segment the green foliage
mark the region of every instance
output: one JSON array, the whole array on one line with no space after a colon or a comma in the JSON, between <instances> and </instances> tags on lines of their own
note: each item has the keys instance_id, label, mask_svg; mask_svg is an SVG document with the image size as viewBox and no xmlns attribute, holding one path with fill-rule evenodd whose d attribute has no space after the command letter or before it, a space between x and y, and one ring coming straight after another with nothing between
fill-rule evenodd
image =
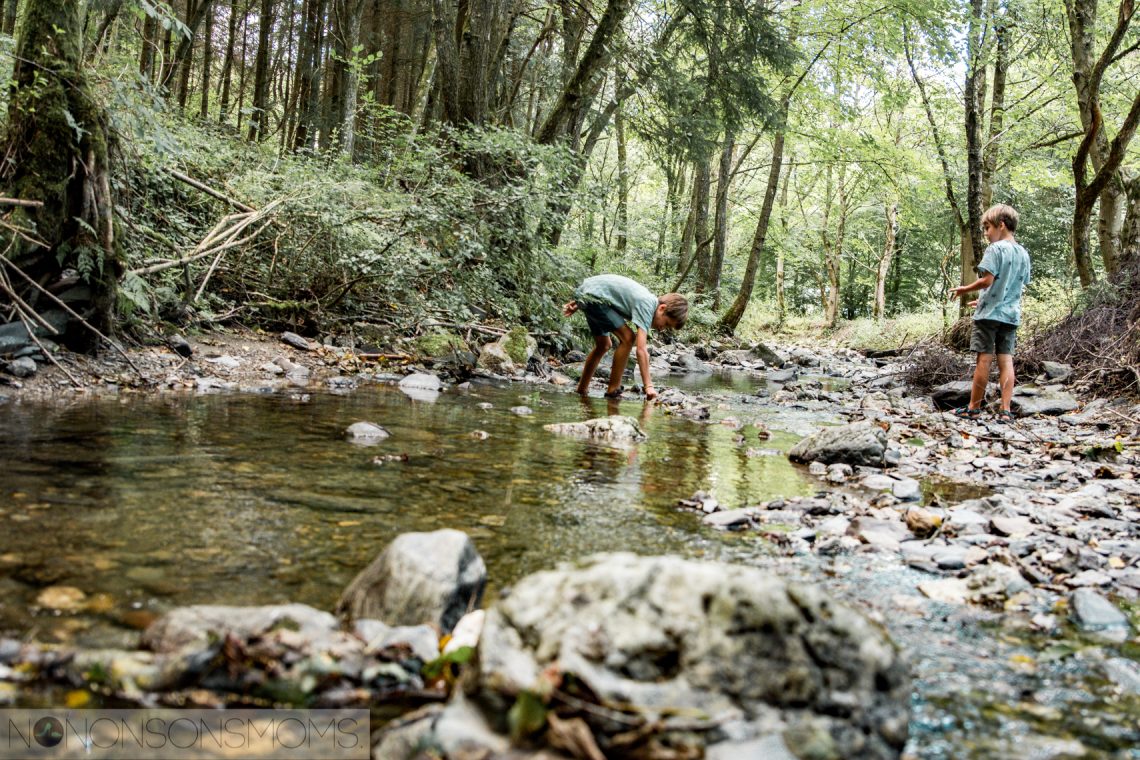
<instances>
[{"instance_id":1,"label":"green foliage","mask_svg":"<svg viewBox=\"0 0 1140 760\"><path fill-rule=\"evenodd\" d=\"M508 712L507 720L512 741L517 742L540 731L546 725L547 715L547 710L544 704L536 695L529 691L521 691L517 697L514 703Z\"/></svg>"},{"instance_id":2,"label":"green foliage","mask_svg":"<svg viewBox=\"0 0 1140 760\"><path fill-rule=\"evenodd\" d=\"M475 651L473 647L466 646L457 648L451 652L444 654L425 664L422 669L422 675L429 680L435 680L444 676L445 672L450 672L453 667L466 664L474 657Z\"/></svg>"}]
</instances>

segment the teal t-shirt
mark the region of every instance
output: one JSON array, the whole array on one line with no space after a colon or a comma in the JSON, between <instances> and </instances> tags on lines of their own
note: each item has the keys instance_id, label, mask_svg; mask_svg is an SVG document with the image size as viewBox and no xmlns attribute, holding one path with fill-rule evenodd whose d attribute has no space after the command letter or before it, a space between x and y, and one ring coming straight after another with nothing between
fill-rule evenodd
<instances>
[{"instance_id":1,"label":"teal t-shirt","mask_svg":"<svg viewBox=\"0 0 1140 760\"><path fill-rule=\"evenodd\" d=\"M658 297L636 281L620 275L607 274L590 277L584 280L575 291L575 299L579 301L607 304L613 308L618 314L648 335L650 334L653 317L658 305Z\"/></svg>"},{"instance_id":2,"label":"teal t-shirt","mask_svg":"<svg viewBox=\"0 0 1140 760\"><path fill-rule=\"evenodd\" d=\"M995 275L993 285L981 292L973 320L992 320L1019 326L1021 319L1021 300L1024 289L1030 281L1031 270L1029 254L1021 245L1011 240L1000 240L988 246L978 267L978 271Z\"/></svg>"}]
</instances>

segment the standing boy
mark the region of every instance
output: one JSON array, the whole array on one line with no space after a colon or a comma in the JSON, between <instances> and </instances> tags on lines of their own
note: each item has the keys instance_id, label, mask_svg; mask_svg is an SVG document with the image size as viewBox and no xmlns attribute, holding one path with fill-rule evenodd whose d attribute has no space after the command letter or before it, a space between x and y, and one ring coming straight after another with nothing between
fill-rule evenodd
<instances>
[{"instance_id":1,"label":"standing boy","mask_svg":"<svg viewBox=\"0 0 1140 760\"><path fill-rule=\"evenodd\" d=\"M1015 381L1013 358L1017 330L1021 316L1021 300L1025 286L1029 283L1031 267L1028 252L1013 239L1018 223L1018 214L1011 206L1001 204L993 206L984 213L982 222L983 232L990 243L978 267L980 277L972 283L950 289L951 298L985 288L979 299L973 303L976 307L970 348L977 356L969 405L955 410L955 416L965 419L976 419L980 417L991 366L991 355L997 355L1001 396L1001 405L997 420L1003 423L1012 422L1011 402Z\"/></svg>"},{"instance_id":2,"label":"standing boy","mask_svg":"<svg viewBox=\"0 0 1140 760\"><path fill-rule=\"evenodd\" d=\"M568 317L578 310L584 312L596 345L587 357L577 389L579 394L586 395L592 378L602 358L611 346L610 333L619 341L614 354L606 398L618 398L621 394L621 381L630 352L636 342L637 359L647 400L657 396L651 381L647 340L650 329L679 329L687 321L688 303L684 297L676 293L669 293L659 297L632 279L618 275L599 275L585 279L575 291L573 300L564 305L563 314Z\"/></svg>"}]
</instances>

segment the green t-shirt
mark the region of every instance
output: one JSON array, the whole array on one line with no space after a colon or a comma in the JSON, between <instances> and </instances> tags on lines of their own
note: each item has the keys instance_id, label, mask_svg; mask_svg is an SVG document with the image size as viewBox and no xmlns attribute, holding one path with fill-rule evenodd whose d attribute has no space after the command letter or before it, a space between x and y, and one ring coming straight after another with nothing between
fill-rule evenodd
<instances>
[{"instance_id":1,"label":"green t-shirt","mask_svg":"<svg viewBox=\"0 0 1140 760\"><path fill-rule=\"evenodd\" d=\"M595 276L585 279L575 291L575 299L579 301L606 304L612 307L618 314L649 336L653 318L658 305L658 297L636 281L620 275L607 274Z\"/></svg>"},{"instance_id":2,"label":"green t-shirt","mask_svg":"<svg viewBox=\"0 0 1140 760\"><path fill-rule=\"evenodd\" d=\"M1021 300L1025 286L1029 283L1031 274L1030 257L1022 246L1011 240L1000 240L988 246L978 267L979 271L994 274L994 283L980 295L974 316L974 320L991 320L1019 326L1021 318Z\"/></svg>"}]
</instances>

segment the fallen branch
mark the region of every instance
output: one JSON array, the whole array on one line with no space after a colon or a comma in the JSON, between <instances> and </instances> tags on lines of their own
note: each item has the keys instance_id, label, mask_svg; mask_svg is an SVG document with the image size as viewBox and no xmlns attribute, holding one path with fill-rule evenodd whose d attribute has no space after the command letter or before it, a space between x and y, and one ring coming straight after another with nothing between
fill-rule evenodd
<instances>
[{"instance_id":1,"label":"fallen branch","mask_svg":"<svg viewBox=\"0 0 1140 760\"><path fill-rule=\"evenodd\" d=\"M44 205L43 201L27 200L12 198L0 197L0 205L15 206L31 208L40 208Z\"/></svg>"},{"instance_id":2,"label":"fallen branch","mask_svg":"<svg viewBox=\"0 0 1140 760\"><path fill-rule=\"evenodd\" d=\"M166 171L175 178L217 199L227 203L244 212L254 212L255 209L220 192L202 183L175 169L169 168Z\"/></svg>"},{"instance_id":3,"label":"fallen branch","mask_svg":"<svg viewBox=\"0 0 1140 760\"><path fill-rule=\"evenodd\" d=\"M121 355L142 380L149 382L149 380L141 370L131 359L124 349L88 322L63 301L57 297L33 279L6 257L0 256L0 261L8 265L27 282L46 296L95 335L109 344Z\"/></svg>"},{"instance_id":4,"label":"fallen branch","mask_svg":"<svg viewBox=\"0 0 1140 760\"><path fill-rule=\"evenodd\" d=\"M130 274L140 275L149 274L184 265L209 256L219 254L224 251L251 241L264 229L264 225L251 235L235 240L236 236L251 225L265 217L284 201L280 199L271 203L261 210L246 214L227 215L220 220L211 231L195 248L191 254L183 258L129 270ZM238 222L227 228L226 223L236 220Z\"/></svg>"}]
</instances>

